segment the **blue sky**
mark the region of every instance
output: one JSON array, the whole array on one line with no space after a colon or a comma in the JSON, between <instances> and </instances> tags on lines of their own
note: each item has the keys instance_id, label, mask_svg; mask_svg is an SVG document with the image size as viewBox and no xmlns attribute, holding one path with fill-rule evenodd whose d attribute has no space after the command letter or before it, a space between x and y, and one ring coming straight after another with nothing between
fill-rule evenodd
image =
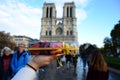
<instances>
[{"instance_id":1,"label":"blue sky","mask_svg":"<svg viewBox=\"0 0 120 80\"><path fill-rule=\"evenodd\" d=\"M120 0L0 0L0 31L10 32L11 35L25 35L30 37L39 39L40 37L41 22L42 12L43 3L46 2L54 2L56 6L57 12L57 17L62 17L64 3L66 2L70 2L74 1L76 6L77 25L78 36L78 40L80 44L87 43L95 44L99 47L102 47L103 45L103 41L105 37L110 37L110 33L113 28L115 24L117 24L120 19Z\"/></svg>"}]
</instances>

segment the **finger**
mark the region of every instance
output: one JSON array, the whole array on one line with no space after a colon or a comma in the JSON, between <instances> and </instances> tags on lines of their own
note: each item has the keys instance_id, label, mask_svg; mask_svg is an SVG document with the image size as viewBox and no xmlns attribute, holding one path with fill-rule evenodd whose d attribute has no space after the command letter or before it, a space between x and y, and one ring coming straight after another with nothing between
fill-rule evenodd
<instances>
[{"instance_id":1,"label":"finger","mask_svg":"<svg viewBox=\"0 0 120 80\"><path fill-rule=\"evenodd\" d=\"M53 61L58 57L56 55L52 55L51 57L51 61Z\"/></svg>"},{"instance_id":2,"label":"finger","mask_svg":"<svg viewBox=\"0 0 120 80\"><path fill-rule=\"evenodd\" d=\"M64 54L58 54L55 56L59 57L63 55Z\"/></svg>"},{"instance_id":3,"label":"finger","mask_svg":"<svg viewBox=\"0 0 120 80\"><path fill-rule=\"evenodd\" d=\"M50 64L50 61L46 61L45 60L44 65L46 65Z\"/></svg>"}]
</instances>

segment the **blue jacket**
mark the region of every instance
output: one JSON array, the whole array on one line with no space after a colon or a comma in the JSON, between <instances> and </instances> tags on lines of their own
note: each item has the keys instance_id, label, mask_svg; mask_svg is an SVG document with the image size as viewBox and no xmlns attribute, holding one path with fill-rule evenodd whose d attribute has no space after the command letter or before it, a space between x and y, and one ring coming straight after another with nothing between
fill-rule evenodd
<instances>
[{"instance_id":1,"label":"blue jacket","mask_svg":"<svg viewBox=\"0 0 120 80\"><path fill-rule=\"evenodd\" d=\"M23 67L28 63L30 59L29 54L27 51L23 51L23 52L20 56L18 60L17 58L18 54L19 54L17 50L13 55L11 62L12 74L13 76Z\"/></svg>"}]
</instances>

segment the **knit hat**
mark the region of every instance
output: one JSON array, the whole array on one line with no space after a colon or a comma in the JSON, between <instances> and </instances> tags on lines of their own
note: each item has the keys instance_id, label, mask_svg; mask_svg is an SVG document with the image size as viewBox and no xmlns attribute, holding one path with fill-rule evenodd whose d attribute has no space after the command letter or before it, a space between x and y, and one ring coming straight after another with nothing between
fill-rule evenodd
<instances>
[{"instance_id":1,"label":"knit hat","mask_svg":"<svg viewBox=\"0 0 120 80\"><path fill-rule=\"evenodd\" d=\"M11 54L11 49L8 47L4 47L1 51L1 56L3 56L5 50L6 51L10 51Z\"/></svg>"}]
</instances>

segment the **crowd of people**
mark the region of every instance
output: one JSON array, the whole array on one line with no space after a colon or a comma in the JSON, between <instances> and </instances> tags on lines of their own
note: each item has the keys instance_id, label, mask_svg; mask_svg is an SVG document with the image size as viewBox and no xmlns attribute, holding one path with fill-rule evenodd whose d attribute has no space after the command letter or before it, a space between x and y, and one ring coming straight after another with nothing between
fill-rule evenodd
<instances>
[{"instance_id":1,"label":"crowd of people","mask_svg":"<svg viewBox=\"0 0 120 80\"><path fill-rule=\"evenodd\" d=\"M34 56L31 58L30 59L30 54L25 49L25 45L23 44L19 44L18 49L18 50L13 53L11 53L11 49L8 47L4 47L1 52L0 61L0 80L37 80L36 70L37 71L41 67L45 68L44 67L52 62L57 59L57 56L55 55L48 56L44 55L40 55ZM94 49L91 51L87 51L87 49L89 45L85 45L84 47L80 47L80 55L83 62L83 70L87 69L86 68L87 63L88 65L88 72L86 78L86 80L108 80L109 72L108 67L101 53L98 49ZM72 62L73 66L74 65L75 70L76 69L77 61L77 57L79 56L64 55L59 58L61 63L62 63L64 68L64 65L67 65L67 69L69 69ZM89 56L88 54L89 52Z\"/></svg>"},{"instance_id":2,"label":"crowd of people","mask_svg":"<svg viewBox=\"0 0 120 80\"><path fill-rule=\"evenodd\" d=\"M76 69L77 61L78 55L74 55L74 56L69 54L67 55L63 55L58 58L57 63L57 69L62 68L63 68L64 70L65 66L68 71L73 65L75 71Z\"/></svg>"}]
</instances>

